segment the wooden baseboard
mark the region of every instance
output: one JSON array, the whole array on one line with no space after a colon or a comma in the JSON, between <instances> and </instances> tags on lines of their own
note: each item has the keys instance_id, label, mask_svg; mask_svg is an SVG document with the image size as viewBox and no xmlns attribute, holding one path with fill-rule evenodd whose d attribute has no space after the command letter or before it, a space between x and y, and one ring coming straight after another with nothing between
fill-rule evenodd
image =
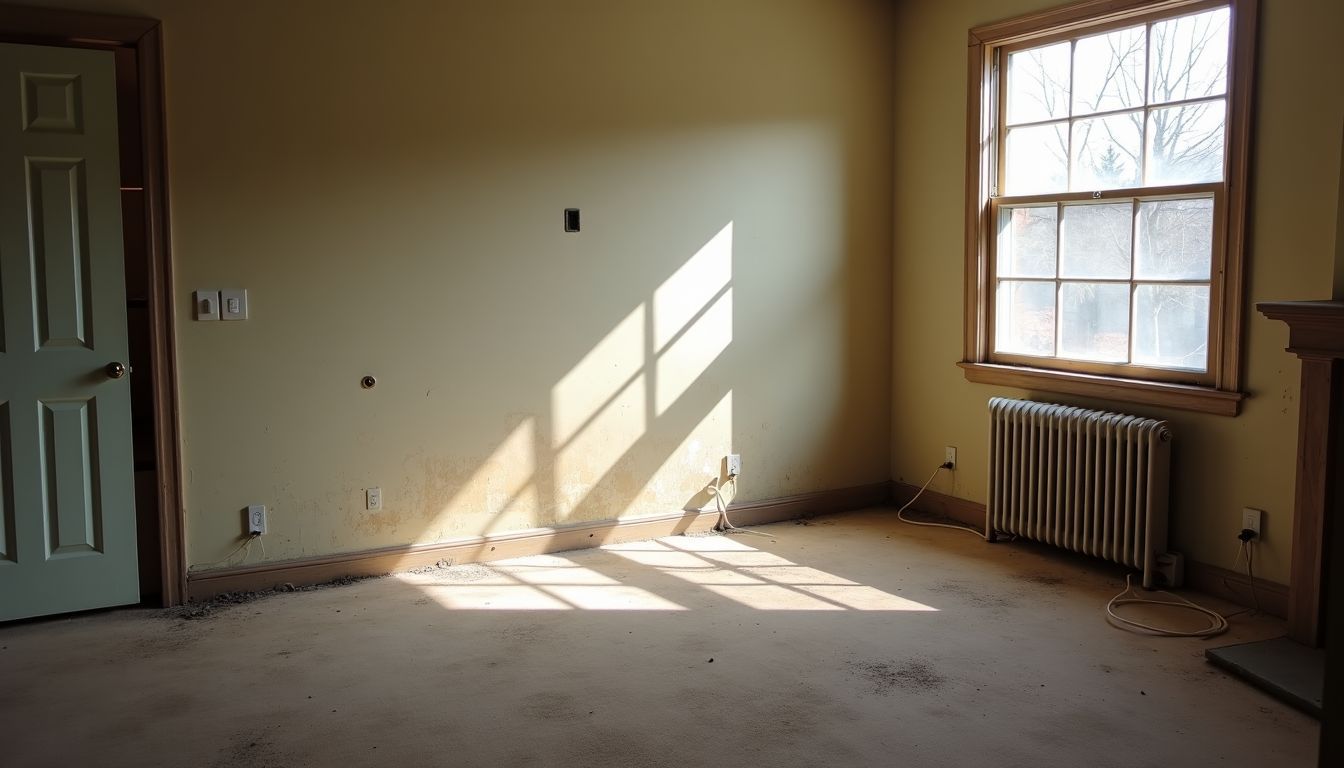
<instances>
[{"instance_id":1,"label":"wooden baseboard","mask_svg":"<svg viewBox=\"0 0 1344 768\"><path fill-rule=\"evenodd\" d=\"M612 520L455 539L439 543L376 549L188 573L188 600L204 600L226 592L264 591L286 583L296 586L319 584L343 577L376 576L431 565L444 560L457 565L594 547L606 544L641 540L710 530L717 521L717 512L684 511L665 515L622 520ZM890 484L882 483L730 505L730 520L736 525L755 525L885 504L890 500Z\"/></svg>"},{"instance_id":2,"label":"wooden baseboard","mask_svg":"<svg viewBox=\"0 0 1344 768\"><path fill-rule=\"evenodd\" d=\"M1258 600L1260 610L1283 619L1287 614L1289 588L1285 585L1256 578L1254 597L1247 576L1212 565L1187 559L1185 566L1186 586L1217 598L1251 608ZM984 504L932 491L926 490L912 508L922 513L943 516L983 531L987 512ZM911 500L919 490L918 486L893 481L891 497L896 505L903 505Z\"/></svg>"},{"instance_id":3,"label":"wooden baseboard","mask_svg":"<svg viewBox=\"0 0 1344 768\"><path fill-rule=\"evenodd\" d=\"M1289 586L1256 578L1253 593L1247 575L1205 563L1187 560L1185 568L1186 586L1230 602L1253 608L1257 602L1261 611L1280 618L1287 618L1289 598Z\"/></svg>"},{"instance_id":4,"label":"wooden baseboard","mask_svg":"<svg viewBox=\"0 0 1344 768\"><path fill-rule=\"evenodd\" d=\"M929 490L925 490L912 508L922 513L940 516L952 519L964 525L983 531L985 526L986 512L984 504ZM918 486L900 482L893 482L892 495L893 502L899 506L907 504L920 491Z\"/></svg>"}]
</instances>

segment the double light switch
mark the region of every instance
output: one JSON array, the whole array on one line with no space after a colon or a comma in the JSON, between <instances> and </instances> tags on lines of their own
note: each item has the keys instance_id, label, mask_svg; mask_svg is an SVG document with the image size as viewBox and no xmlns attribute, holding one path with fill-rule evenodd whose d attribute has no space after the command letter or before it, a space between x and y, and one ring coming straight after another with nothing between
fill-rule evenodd
<instances>
[{"instance_id":1,"label":"double light switch","mask_svg":"<svg viewBox=\"0 0 1344 768\"><path fill-rule=\"evenodd\" d=\"M204 289L195 291L194 296L195 316L198 321L237 320L244 320L248 318L247 289L228 289L222 290Z\"/></svg>"}]
</instances>

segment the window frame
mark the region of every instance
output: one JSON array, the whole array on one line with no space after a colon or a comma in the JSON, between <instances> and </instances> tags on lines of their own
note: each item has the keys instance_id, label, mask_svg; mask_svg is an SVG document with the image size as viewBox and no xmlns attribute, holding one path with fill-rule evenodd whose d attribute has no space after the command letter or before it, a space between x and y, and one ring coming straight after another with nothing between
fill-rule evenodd
<instances>
[{"instance_id":1,"label":"window frame","mask_svg":"<svg viewBox=\"0 0 1344 768\"><path fill-rule=\"evenodd\" d=\"M1187 409L1236 416L1244 397L1240 389L1247 189L1255 33L1259 0L1088 0L1075 4L972 29L968 41L965 333L962 368L970 381ZM1002 159L1005 118L1000 112L1007 77L998 63L1013 51L1224 6L1229 8L1229 70L1227 74L1224 173L1222 182L1105 190L1098 202L1171 197L1213 192L1214 200L1213 262L1210 273L1209 345L1206 373L993 352L996 294L994 226L1004 199L992 190ZM1008 197L1012 206L1035 202L1071 202L1094 199L1093 192L1065 192L1054 194Z\"/></svg>"}]
</instances>

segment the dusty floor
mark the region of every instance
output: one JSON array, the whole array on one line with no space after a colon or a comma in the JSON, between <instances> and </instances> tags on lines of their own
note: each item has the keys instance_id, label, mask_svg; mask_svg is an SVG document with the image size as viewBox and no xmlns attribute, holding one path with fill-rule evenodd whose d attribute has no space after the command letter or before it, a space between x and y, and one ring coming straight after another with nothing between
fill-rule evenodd
<instances>
[{"instance_id":1,"label":"dusty floor","mask_svg":"<svg viewBox=\"0 0 1344 768\"><path fill-rule=\"evenodd\" d=\"M0 628L0 723L7 766L911 766L1312 766L1317 734L1315 722L1214 669L1201 658L1207 641L1140 637L1109 627L1101 609L1121 584L1114 569L1016 544L990 544L955 532L902 526L885 510L759 527L770 535L677 538L480 566L462 566L260 599L188 620L159 611L128 610ZM1242 615L1218 644L1280 634L1279 623Z\"/></svg>"}]
</instances>

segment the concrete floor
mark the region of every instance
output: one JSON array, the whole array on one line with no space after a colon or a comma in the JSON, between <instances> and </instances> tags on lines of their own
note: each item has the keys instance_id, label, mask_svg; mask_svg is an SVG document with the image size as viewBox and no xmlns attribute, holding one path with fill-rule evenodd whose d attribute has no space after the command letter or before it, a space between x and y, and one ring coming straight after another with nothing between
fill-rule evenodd
<instances>
[{"instance_id":1,"label":"concrete floor","mask_svg":"<svg viewBox=\"0 0 1344 768\"><path fill-rule=\"evenodd\" d=\"M0 628L0 760L7 766L809 766L1313 766L1317 723L1206 664L1201 655L1209 641L1141 637L1112 628L1102 618L1103 605L1123 583L1111 567L1019 544L995 544L949 531L903 526L887 511L875 510L757 528L770 536L686 537L363 581L347 586L271 596L189 620L165 611L127 610ZM1279 622L1242 615L1217 645L1266 637L1282 632Z\"/></svg>"}]
</instances>

